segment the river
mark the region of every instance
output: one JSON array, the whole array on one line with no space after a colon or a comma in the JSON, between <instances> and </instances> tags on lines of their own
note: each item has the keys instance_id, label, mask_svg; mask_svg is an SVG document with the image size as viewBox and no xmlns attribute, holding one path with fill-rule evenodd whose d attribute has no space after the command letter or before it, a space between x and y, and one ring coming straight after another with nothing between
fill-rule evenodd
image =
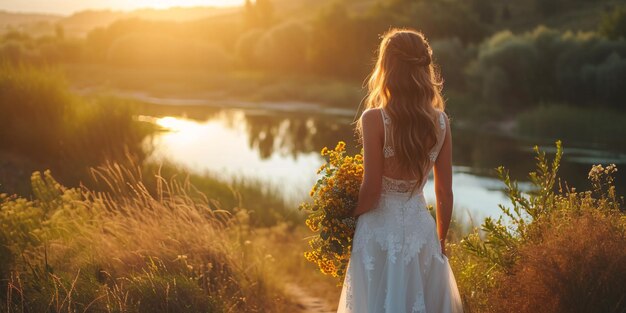
<instances>
[{"instance_id":1,"label":"river","mask_svg":"<svg viewBox=\"0 0 626 313\"><path fill-rule=\"evenodd\" d=\"M347 142L351 154L359 151L353 131L354 110L328 109L310 104L290 103L271 103L259 104L240 102L234 104L214 103L192 103L182 100L158 100L156 104L143 108L139 119L159 125L163 130L148 140L153 151L149 159L158 162L167 159L198 173L209 173L225 179L241 178L257 180L282 193L286 201L294 205L305 200L311 187L317 178L315 172L324 161L318 152L324 147L334 147L339 140ZM507 199L503 191L503 185L496 177L495 168L502 165L509 169L512 177L519 180L521 189L529 189L528 172L534 169L534 153L532 148L535 143L550 156L554 154L554 145L551 141L534 143L498 133L476 131L470 128L457 127L452 118L453 150L453 189L455 196L455 209L457 218L466 220L470 218L475 222L487 216L498 217L500 212L497 204L507 204ZM560 173L570 186L588 189L587 174L591 165L599 163L616 163L618 167L626 165L626 154L582 147L569 147L564 143L565 151ZM425 188L425 194L428 201L434 203L433 181L431 176ZM624 181L623 170L618 177L618 184Z\"/></svg>"}]
</instances>

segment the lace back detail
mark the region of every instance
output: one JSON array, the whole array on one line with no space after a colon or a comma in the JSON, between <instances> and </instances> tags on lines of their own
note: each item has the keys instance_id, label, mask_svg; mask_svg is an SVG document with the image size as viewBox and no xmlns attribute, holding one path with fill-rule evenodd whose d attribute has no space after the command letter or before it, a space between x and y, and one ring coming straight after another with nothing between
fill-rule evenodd
<instances>
[{"instance_id":1,"label":"lace back detail","mask_svg":"<svg viewBox=\"0 0 626 313\"><path fill-rule=\"evenodd\" d=\"M418 187L417 185L418 181L416 180L402 180L394 179L384 176L383 175L382 182L382 190L386 193L411 193L414 189Z\"/></svg>"},{"instance_id":2,"label":"lace back detail","mask_svg":"<svg viewBox=\"0 0 626 313\"><path fill-rule=\"evenodd\" d=\"M410 180L394 179L387 176L383 176L382 187L383 192L388 193L412 193L414 190L420 192L426 180L426 177L419 185L417 180ZM384 135L383 154L385 159L386 167L393 163L393 157L395 156L395 152L393 146L392 134L388 129L392 122L390 118L384 110L385 109L380 109L384 128ZM440 131L438 133L437 138L437 142L428 156L430 161L430 165L426 172L429 172L438 156L444 141L446 128L445 114L440 111L438 122Z\"/></svg>"}]
</instances>

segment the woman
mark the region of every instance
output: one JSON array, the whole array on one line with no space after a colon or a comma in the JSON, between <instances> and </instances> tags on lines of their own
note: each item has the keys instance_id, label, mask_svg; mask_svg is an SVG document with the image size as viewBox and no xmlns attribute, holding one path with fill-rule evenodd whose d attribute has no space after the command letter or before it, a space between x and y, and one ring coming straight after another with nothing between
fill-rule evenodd
<instances>
[{"instance_id":1,"label":"woman","mask_svg":"<svg viewBox=\"0 0 626 313\"><path fill-rule=\"evenodd\" d=\"M378 60L369 80L369 92L366 102L366 109L357 126L363 142L365 174L354 215L358 217L352 252L339 304L338 313L442 313L462 311L461 299L445 253L445 240L451 217L453 203L451 157L451 137L448 119L444 112L444 102L441 95L441 82L432 63L432 51L423 35L413 30L393 29L384 36L380 45ZM436 201L436 224L428 210L422 191L430 171L434 167Z\"/></svg>"}]
</instances>

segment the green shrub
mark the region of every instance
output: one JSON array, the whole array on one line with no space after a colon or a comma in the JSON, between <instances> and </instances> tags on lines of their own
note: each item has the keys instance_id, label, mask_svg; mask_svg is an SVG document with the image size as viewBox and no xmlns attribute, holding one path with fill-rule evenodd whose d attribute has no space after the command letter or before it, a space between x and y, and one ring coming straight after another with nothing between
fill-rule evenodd
<instances>
[{"instance_id":1,"label":"green shrub","mask_svg":"<svg viewBox=\"0 0 626 313\"><path fill-rule=\"evenodd\" d=\"M364 34L373 28L372 22L368 25L359 25L360 20L353 16L343 2L332 2L320 9L311 21L311 41L309 55L310 67L313 73L331 76L335 78L363 78L369 69L368 62L370 55L369 51L374 47L373 42L369 42Z\"/></svg>"},{"instance_id":2,"label":"green shrub","mask_svg":"<svg viewBox=\"0 0 626 313\"><path fill-rule=\"evenodd\" d=\"M579 33L563 32L542 27L538 27L533 31L521 34L514 34L508 31L499 32L481 43L478 49L478 58L467 67L467 84L473 94L492 105L519 111L544 102L561 102L570 103L580 106L592 107L599 104L621 110L624 96L624 75L626 75L626 40L611 40L594 33Z\"/></svg>"},{"instance_id":3,"label":"green shrub","mask_svg":"<svg viewBox=\"0 0 626 313\"><path fill-rule=\"evenodd\" d=\"M598 32L607 37L611 39L618 39L626 37L626 7L621 6L616 8L615 8L610 12L606 13L599 25Z\"/></svg>"},{"instance_id":4,"label":"green shrub","mask_svg":"<svg viewBox=\"0 0 626 313\"><path fill-rule=\"evenodd\" d=\"M467 305L474 310L493 312L506 311L513 307L520 312L582 312L622 312L626 307L626 302L621 287L624 279L626 252L626 221L624 199L616 194L613 176L617 169L614 165L593 167L589 174L592 190L580 192L569 188L557 176L563 150L557 141L556 155L552 161L548 160L544 152L537 150L537 170L529 174L533 189L528 192L521 192L503 167L497 169L512 207L500 206L503 216L497 219L486 218L481 228L462 240L452 263L457 269L460 287Z\"/></svg>"},{"instance_id":5,"label":"green shrub","mask_svg":"<svg viewBox=\"0 0 626 313\"><path fill-rule=\"evenodd\" d=\"M558 12L564 8L564 0L534 0L534 6L537 13L544 16L548 17L554 15Z\"/></svg>"},{"instance_id":6,"label":"green shrub","mask_svg":"<svg viewBox=\"0 0 626 313\"><path fill-rule=\"evenodd\" d=\"M434 52L435 63L439 65L441 70L441 74L445 81L446 90L452 88L455 90L464 90L465 86L465 69L469 63L475 56L476 49L470 47L463 44L461 40L457 38L450 39L444 39L434 40L430 43Z\"/></svg>"},{"instance_id":7,"label":"green shrub","mask_svg":"<svg viewBox=\"0 0 626 313\"><path fill-rule=\"evenodd\" d=\"M472 0L469 4L471 8L481 21L486 23L491 24L495 21L496 15L496 8L494 4L494 1L490 0Z\"/></svg>"},{"instance_id":8,"label":"green shrub","mask_svg":"<svg viewBox=\"0 0 626 313\"><path fill-rule=\"evenodd\" d=\"M0 71L0 122L3 126L0 132L0 145L6 149L13 149L45 159L46 154L56 152L63 136L63 129L66 115L75 100L67 90L67 85L58 72L51 70L37 70L33 68L3 64Z\"/></svg>"},{"instance_id":9,"label":"green shrub","mask_svg":"<svg viewBox=\"0 0 626 313\"><path fill-rule=\"evenodd\" d=\"M99 165L107 160L122 161L130 157L140 161L146 156L143 147L144 138L152 132L152 127L133 121L132 103L112 98L96 98L89 101L71 94L64 78L56 69L36 69L31 67L2 64L0 68L0 123L3 127L0 130L0 150L30 160L59 171L64 182L75 184L86 176L86 171L89 166Z\"/></svg>"}]
</instances>

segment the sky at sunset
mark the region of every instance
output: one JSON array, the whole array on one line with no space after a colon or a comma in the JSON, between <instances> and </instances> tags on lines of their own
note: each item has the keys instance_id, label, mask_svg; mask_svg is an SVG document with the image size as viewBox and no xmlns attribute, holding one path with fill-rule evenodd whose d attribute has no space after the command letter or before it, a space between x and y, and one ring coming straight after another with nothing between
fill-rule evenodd
<instances>
[{"instance_id":1,"label":"sky at sunset","mask_svg":"<svg viewBox=\"0 0 626 313\"><path fill-rule=\"evenodd\" d=\"M233 6L242 4L245 0L131 0L35 0L0 0L0 10L25 12L51 13L68 15L78 11L89 9L103 9L122 10L127 11L142 8L154 8L161 9L176 6L186 7L193 6Z\"/></svg>"}]
</instances>

